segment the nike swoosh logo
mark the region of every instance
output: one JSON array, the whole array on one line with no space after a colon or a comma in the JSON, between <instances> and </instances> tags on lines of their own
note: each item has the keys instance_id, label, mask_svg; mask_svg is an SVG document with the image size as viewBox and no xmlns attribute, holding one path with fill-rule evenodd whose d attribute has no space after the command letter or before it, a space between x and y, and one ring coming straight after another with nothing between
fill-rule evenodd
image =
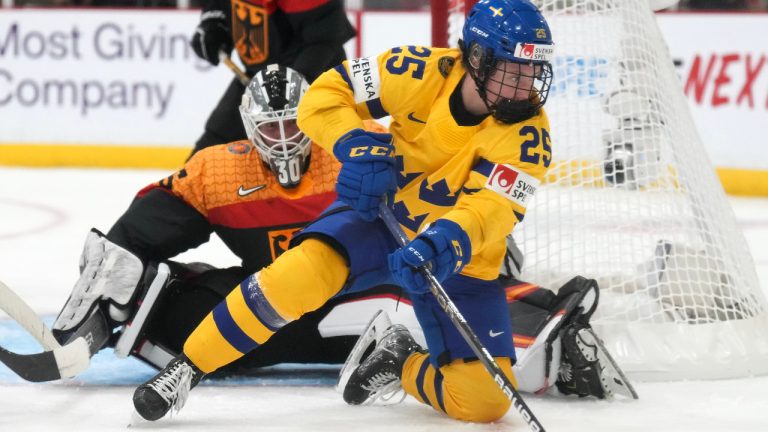
<instances>
[{"instance_id":1,"label":"nike swoosh logo","mask_svg":"<svg viewBox=\"0 0 768 432\"><path fill-rule=\"evenodd\" d=\"M415 112L412 112L408 114L407 118L412 121L423 124L426 124L426 122L414 117Z\"/></svg>"},{"instance_id":2,"label":"nike swoosh logo","mask_svg":"<svg viewBox=\"0 0 768 432\"><path fill-rule=\"evenodd\" d=\"M504 333L503 331L501 332L494 332L493 330L489 330L489 336L493 338L494 338Z\"/></svg>"},{"instance_id":3,"label":"nike swoosh logo","mask_svg":"<svg viewBox=\"0 0 768 432\"><path fill-rule=\"evenodd\" d=\"M261 185L251 188L248 189L244 189L242 185L241 185L237 191L239 196L243 197L248 195L252 193L263 189L266 188L266 185Z\"/></svg>"}]
</instances>

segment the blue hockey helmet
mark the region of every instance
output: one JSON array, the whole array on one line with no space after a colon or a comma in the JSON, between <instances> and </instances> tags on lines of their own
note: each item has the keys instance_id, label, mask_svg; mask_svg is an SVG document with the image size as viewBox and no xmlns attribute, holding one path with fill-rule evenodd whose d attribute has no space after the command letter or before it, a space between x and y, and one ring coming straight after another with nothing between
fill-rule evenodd
<instances>
[{"instance_id":1,"label":"blue hockey helmet","mask_svg":"<svg viewBox=\"0 0 768 432\"><path fill-rule=\"evenodd\" d=\"M545 19L537 8L528 0L479 0L468 15L463 28L463 38L460 42L464 64L474 81L487 107L497 120L506 123L515 123L536 115L546 101L552 79L551 59L555 50L550 29ZM522 98L508 96L515 93L528 95Z\"/></svg>"}]
</instances>

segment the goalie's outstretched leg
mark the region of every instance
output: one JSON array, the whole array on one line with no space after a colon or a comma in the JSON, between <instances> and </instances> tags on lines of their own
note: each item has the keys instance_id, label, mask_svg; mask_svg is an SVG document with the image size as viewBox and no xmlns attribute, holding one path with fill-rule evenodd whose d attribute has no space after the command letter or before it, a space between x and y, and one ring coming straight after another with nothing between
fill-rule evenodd
<instances>
[{"instance_id":1,"label":"goalie's outstretched leg","mask_svg":"<svg viewBox=\"0 0 768 432\"><path fill-rule=\"evenodd\" d=\"M65 304L54 323L52 333L55 338L63 344L82 337L88 342L91 356L106 346L114 346L117 357L134 355L160 369L181 352L181 346L168 348L147 339L160 331L160 325L153 321L159 306L178 301L168 293L181 290L182 286L195 285L194 278L215 268L202 263L184 264L169 262L144 262L129 250L111 241L97 230L93 229L87 236L80 263L81 274ZM205 304L205 314L218 300L198 298L197 303ZM202 317L199 312L186 310L184 316L197 319L193 325L197 324ZM232 282L242 279L243 275L239 272ZM176 323L174 331L181 332L180 323ZM190 334L188 329L184 335Z\"/></svg>"}]
</instances>

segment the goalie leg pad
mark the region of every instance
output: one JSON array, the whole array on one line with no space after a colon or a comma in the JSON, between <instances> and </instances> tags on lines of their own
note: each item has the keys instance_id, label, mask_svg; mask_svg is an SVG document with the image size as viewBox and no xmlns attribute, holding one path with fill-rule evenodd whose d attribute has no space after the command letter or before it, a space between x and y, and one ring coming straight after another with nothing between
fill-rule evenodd
<instances>
[{"instance_id":1,"label":"goalie leg pad","mask_svg":"<svg viewBox=\"0 0 768 432\"><path fill-rule=\"evenodd\" d=\"M170 277L170 270L167 264L161 262L157 267L156 271L152 271L153 276L151 282L148 283L148 288L132 320L125 325L120 336L115 345L115 355L123 358L130 354L143 331L153 309L157 303L162 291L166 286ZM164 364L155 366L164 367Z\"/></svg>"},{"instance_id":2,"label":"goalie leg pad","mask_svg":"<svg viewBox=\"0 0 768 432\"><path fill-rule=\"evenodd\" d=\"M518 361L515 365L515 371L519 384L519 390L536 393L544 392L555 382L556 374L560 367L562 346L560 336L562 329L574 322L588 323L589 318L597 306L598 288L595 281L576 276L561 287L556 294L549 290L534 285L516 281L505 288L509 302L509 312L512 317Z\"/></svg>"},{"instance_id":3,"label":"goalie leg pad","mask_svg":"<svg viewBox=\"0 0 768 432\"><path fill-rule=\"evenodd\" d=\"M142 292L137 300L138 308L135 314L123 328L115 346L115 354L121 358L131 354L159 369L163 368L174 358L181 354L184 342L192 331L213 308L224 299L229 292L229 287L237 284L249 274L241 267L234 267L219 269L203 263L194 263L188 264L170 261L161 263L148 263L144 278Z\"/></svg>"},{"instance_id":4,"label":"goalie leg pad","mask_svg":"<svg viewBox=\"0 0 768 432\"><path fill-rule=\"evenodd\" d=\"M108 240L102 233L94 229L87 236L83 252L80 259L81 274L72 291L70 296L53 325L53 334L60 340L67 340L85 321L97 306L104 305L110 319L116 323L123 323L129 318L131 301L135 294L143 272L143 262L132 253Z\"/></svg>"},{"instance_id":5,"label":"goalie leg pad","mask_svg":"<svg viewBox=\"0 0 768 432\"><path fill-rule=\"evenodd\" d=\"M524 255L517 245L511 233L506 238L506 253L500 270L499 277L503 284L513 280L521 280L522 269L524 262Z\"/></svg>"}]
</instances>

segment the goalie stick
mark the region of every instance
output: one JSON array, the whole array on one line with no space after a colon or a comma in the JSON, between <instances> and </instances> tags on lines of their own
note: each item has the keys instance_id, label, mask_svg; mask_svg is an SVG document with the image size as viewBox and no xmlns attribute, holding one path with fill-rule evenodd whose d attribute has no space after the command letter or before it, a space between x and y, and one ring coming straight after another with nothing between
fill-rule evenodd
<instances>
[{"instance_id":1,"label":"goalie stick","mask_svg":"<svg viewBox=\"0 0 768 432\"><path fill-rule=\"evenodd\" d=\"M219 58L221 62L233 72L241 83L247 88L250 82L250 77L232 61L228 54L222 51L219 51Z\"/></svg>"},{"instance_id":2,"label":"goalie stick","mask_svg":"<svg viewBox=\"0 0 768 432\"><path fill-rule=\"evenodd\" d=\"M16 374L29 381L40 382L72 377L89 367L91 353L89 349L89 345L82 336L63 346L58 343L51 332L34 311L15 293L6 285L0 281L0 308L32 335L47 350L41 353L31 354L16 354L0 346L0 361L10 368Z\"/></svg>"},{"instance_id":3,"label":"goalie stick","mask_svg":"<svg viewBox=\"0 0 768 432\"><path fill-rule=\"evenodd\" d=\"M51 332L34 311L14 292L6 285L0 281L0 308L19 324L43 346L47 350L51 350L60 346Z\"/></svg>"},{"instance_id":4,"label":"goalie stick","mask_svg":"<svg viewBox=\"0 0 768 432\"><path fill-rule=\"evenodd\" d=\"M533 431L546 431L542 425L498 365L468 324L461 313L449 297L439 282L427 267L421 267L420 271L429 282L430 290L443 310L448 316L461 335L508 399L512 402L512 406L520 413L524 420ZM383 201L379 206L379 215L399 245L404 248L409 240L387 204Z\"/></svg>"},{"instance_id":5,"label":"goalie stick","mask_svg":"<svg viewBox=\"0 0 768 432\"><path fill-rule=\"evenodd\" d=\"M25 380L33 382L44 382L73 377L84 370L89 366L90 356L88 345L84 338L80 337L75 340L63 346L39 353L33 354L17 354L0 347L0 361L15 373Z\"/></svg>"}]
</instances>

